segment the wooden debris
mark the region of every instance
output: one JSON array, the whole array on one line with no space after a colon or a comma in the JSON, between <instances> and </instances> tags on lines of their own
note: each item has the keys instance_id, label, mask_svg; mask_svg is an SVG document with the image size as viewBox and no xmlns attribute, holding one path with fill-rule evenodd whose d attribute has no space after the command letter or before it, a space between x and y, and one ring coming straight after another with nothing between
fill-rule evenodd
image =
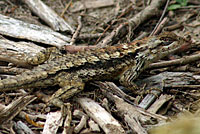
<instances>
[{"instance_id":1,"label":"wooden debris","mask_svg":"<svg viewBox=\"0 0 200 134\"><path fill-rule=\"evenodd\" d=\"M88 117L86 116L82 116L82 117L78 125L74 128L74 132L77 133L79 133L82 128L86 125Z\"/></svg>"},{"instance_id":2,"label":"wooden debris","mask_svg":"<svg viewBox=\"0 0 200 134\"><path fill-rule=\"evenodd\" d=\"M148 109L147 111L152 113L156 113L163 105L164 104L169 101L172 100L173 96L169 95L161 95ZM167 106L166 108L168 108Z\"/></svg>"},{"instance_id":3,"label":"wooden debris","mask_svg":"<svg viewBox=\"0 0 200 134\"><path fill-rule=\"evenodd\" d=\"M164 5L166 0L152 0L151 4L144 9L133 17L126 22L120 25L116 28L107 36L101 41L97 44L98 46L103 47L107 45L112 42L115 38L115 37L119 36L119 33L121 37L122 35L123 34L127 34L128 30L126 27L129 25L132 26L128 29L131 29L131 33L128 34L132 34L133 30L135 30L138 26L151 17L154 16L159 13L158 10L160 7ZM119 31L122 31L123 29L123 33Z\"/></svg>"},{"instance_id":4,"label":"wooden debris","mask_svg":"<svg viewBox=\"0 0 200 134\"><path fill-rule=\"evenodd\" d=\"M151 94L147 94L140 104L138 105L141 107L147 109L155 100L160 94L164 88L177 87L183 87L188 85L192 85L196 87L196 86L192 84L197 83L198 83L197 77L193 77L195 76L191 73L181 72L165 72L142 80L136 81L136 85L137 83L138 87L143 88L145 84L145 90L152 90L151 92ZM155 90L152 89L157 89Z\"/></svg>"},{"instance_id":5,"label":"wooden debris","mask_svg":"<svg viewBox=\"0 0 200 134\"><path fill-rule=\"evenodd\" d=\"M77 133L79 133L82 128L86 125L88 118L88 116L81 111L80 110L76 110L73 112L73 116L81 119L80 120L80 121L78 125L74 128L74 132Z\"/></svg>"},{"instance_id":6,"label":"wooden debris","mask_svg":"<svg viewBox=\"0 0 200 134\"><path fill-rule=\"evenodd\" d=\"M47 118L45 124L42 134L56 134L58 129L60 125L62 125L63 120L61 111L56 111L58 112L51 112L47 114Z\"/></svg>"},{"instance_id":7,"label":"wooden debris","mask_svg":"<svg viewBox=\"0 0 200 134\"><path fill-rule=\"evenodd\" d=\"M72 37L71 42L70 40L70 45L73 45L75 42L77 37L79 36L82 26L81 18L83 17L79 16L78 17L77 22L78 20L78 26Z\"/></svg>"},{"instance_id":8,"label":"wooden debris","mask_svg":"<svg viewBox=\"0 0 200 134\"><path fill-rule=\"evenodd\" d=\"M100 132L100 128L99 128L98 124L96 124L93 120L89 120L88 123L89 126L91 131L94 132Z\"/></svg>"},{"instance_id":9,"label":"wooden debris","mask_svg":"<svg viewBox=\"0 0 200 134\"><path fill-rule=\"evenodd\" d=\"M14 101L10 104L9 105L4 107L0 112L0 124L2 124L6 123L10 120L14 118L20 111L30 103L36 99L36 97L32 96L24 96L26 97L21 97Z\"/></svg>"},{"instance_id":10,"label":"wooden debris","mask_svg":"<svg viewBox=\"0 0 200 134\"><path fill-rule=\"evenodd\" d=\"M99 124L99 125L103 130L106 134L125 134L125 132L124 130L117 120L116 120L103 108L98 104L92 100L88 98L80 98L77 100L78 102L82 107L88 115L89 116L96 122Z\"/></svg>"},{"instance_id":11,"label":"wooden debris","mask_svg":"<svg viewBox=\"0 0 200 134\"><path fill-rule=\"evenodd\" d=\"M53 29L56 31L67 31L71 33L75 32L74 31L74 30L64 19L59 16L50 8L40 0L23 0L29 7L32 11L33 12L37 15Z\"/></svg>"},{"instance_id":12,"label":"wooden debris","mask_svg":"<svg viewBox=\"0 0 200 134\"><path fill-rule=\"evenodd\" d=\"M4 49L16 51L22 53L33 55L34 55L39 52L43 49L44 49L44 48L35 44L31 42L23 42L25 41L16 42L5 39L0 39L0 48L4 48ZM1 53L0 53L1 56L3 54Z\"/></svg>"},{"instance_id":13,"label":"wooden debris","mask_svg":"<svg viewBox=\"0 0 200 134\"><path fill-rule=\"evenodd\" d=\"M75 2L70 8L70 11L73 12L77 12L85 9L98 8L109 6L113 6L114 5L114 1L112 0L83 0Z\"/></svg>"},{"instance_id":14,"label":"wooden debris","mask_svg":"<svg viewBox=\"0 0 200 134\"><path fill-rule=\"evenodd\" d=\"M63 134L69 134L67 133L71 134L73 129L72 128L70 125L70 124L72 120L72 119L71 104L69 103L65 104L67 105L67 110L64 108L62 108L62 114L66 114L67 117L66 118L64 122L64 129L62 133ZM62 116L65 117L65 115Z\"/></svg>"},{"instance_id":15,"label":"wooden debris","mask_svg":"<svg viewBox=\"0 0 200 134\"><path fill-rule=\"evenodd\" d=\"M167 118L163 116L157 115L146 111L138 107L134 106L130 104L129 104L122 99L115 95L113 95L110 91L109 93L105 87L109 87L107 86L103 87L101 89L104 95L109 98L109 100L113 101L115 103L117 110L119 113L119 114L129 126L132 130L134 132L136 132L142 134L147 134L147 132L141 125L140 121L151 121L149 120L150 118L148 117L152 117L159 120L167 120ZM109 85L109 83L104 83L104 85Z\"/></svg>"},{"instance_id":16,"label":"wooden debris","mask_svg":"<svg viewBox=\"0 0 200 134\"><path fill-rule=\"evenodd\" d=\"M60 48L64 45L68 45L70 40L70 38L59 33L55 32L49 28L32 24L26 23L22 21L11 18L0 14L0 34L16 38L22 39L26 39L32 41L46 44L58 47L59 48Z\"/></svg>"},{"instance_id":17,"label":"wooden debris","mask_svg":"<svg viewBox=\"0 0 200 134\"><path fill-rule=\"evenodd\" d=\"M149 69L152 68L150 69L154 68L165 67L175 65L183 65L194 62L200 60L200 54L198 53L193 55L183 57L179 59L176 59L168 61L164 61L156 63L152 63L149 67Z\"/></svg>"},{"instance_id":18,"label":"wooden debris","mask_svg":"<svg viewBox=\"0 0 200 134\"><path fill-rule=\"evenodd\" d=\"M14 125L14 126L18 133L21 132L19 133L31 134L35 134L26 124L21 121L19 121L15 124Z\"/></svg>"}]
</instances>

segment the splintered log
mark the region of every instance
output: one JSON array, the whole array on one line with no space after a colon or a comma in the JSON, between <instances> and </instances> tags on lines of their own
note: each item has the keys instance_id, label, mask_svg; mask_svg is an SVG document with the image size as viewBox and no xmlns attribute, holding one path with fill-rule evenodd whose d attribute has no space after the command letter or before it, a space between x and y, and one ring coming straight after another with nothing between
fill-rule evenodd
<instances>
[{"instance_id":1,"label":"splintered log","mask_svg":"<svg viewBox=\"0 0 200 134\"><path fill-rule=\"evenodd\" d=\"M20 111L30 103L36 99L36 97L32 96L27 96L25 97L21 97L14 101L10 104L7 106L5 106L1 105L0 112L0 125L7 123L8 121L13 119Z\"/></svg>"},{"instance_id":2,"label":"splintered log","mask_svg":"<svg viewBox=\"0 0 200 134\"><path fill-rule=\"evenodd\" d=\"M79 97L78 102L89 116L96 122L97 122L102 129L103 129L106 134L125 134L125 132L124 130L117 120L116 120L103 108L98 104L92 100L88 98L80 98Z\"/></svg>"},{"instance_id":3,"label":"splintered log","mask_svg":"<svg viewBox=\"0 0 200 134\"><path fill-rule=\"evenodd\" d=\"M192 73L186 72L165 72L154 76L146 78L146 79L136 81L136 85L137 83L138 87L143 88L146 90L152 90L150 95L148 93L139 105L141 107L146 109L154 102L157 97L158 96L160 95L164 88L182 88L186 87L190 88L195 87L200 87L198 84L199 76L197 75L193 75ZM156 90L153 90L154 89Z\"/></svg>"},{"instance_id":4,"label":"splintered log","mask_svg":"<svg viewBox=\"0 0 200 134\"><path fill-rule=\"evenodd\" d=\"M40 43L42 43L58 47L59 48L63 46L64 45L68 45L70 40L70 38L61 34L57 32L55 32L49 28L43 26L33 25L35 24L26 23L22 21L11 18L0 14L0 34L16 38L29 40L32 41Z\"/></svg>"},{"instance_id":5,"label":"splintered log","mask_svg":"<svg viewBox=\"0 0 200 134\"><path fill-rule=\"evenodd\" d=\"M33 12L38 16L45 22L53 29L56 31L67 31L71 33L75 32L74 31L74 29L62 18L57 14L49 7L40 0L23 0L29 7L32 11Z\"/></svg>"}]
</instances>

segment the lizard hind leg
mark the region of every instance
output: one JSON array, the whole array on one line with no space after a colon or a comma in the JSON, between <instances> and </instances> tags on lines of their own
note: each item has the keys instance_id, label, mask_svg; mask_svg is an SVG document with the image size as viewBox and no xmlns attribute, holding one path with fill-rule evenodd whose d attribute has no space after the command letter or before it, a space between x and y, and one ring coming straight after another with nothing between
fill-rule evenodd
<instances>
[{"instance_id":1,"label":"lizard hind leg","mask_svg":"<svg viewBox=\"0 0 200 134\"><path fill-rule=\"evenodd\" d=\"M64 100L68 99L77 93L81 92L84 88L85 84L81 79L76 76L66 73L62 73L62 76L57 79L61 88L54 93L51 97L49 101L52 104L58 107L62 108L64 104L63 101Z\"/></svg>"}]
</instances>

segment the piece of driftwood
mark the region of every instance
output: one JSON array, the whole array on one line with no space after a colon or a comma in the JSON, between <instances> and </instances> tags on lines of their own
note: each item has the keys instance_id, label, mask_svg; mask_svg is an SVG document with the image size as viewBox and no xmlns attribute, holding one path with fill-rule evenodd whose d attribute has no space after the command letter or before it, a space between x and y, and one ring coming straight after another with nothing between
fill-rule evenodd
<instances>
[{"instance_id":1,"label":"piece of driftwood","mask_svg":"<svg viewBox=\"0 0 200 134\"><path fill-rule=\"evenodd\" d=\"M22 39L26 39L32 41L46 44L58 47L59 48L63 46L64 45L68 45L70 41L70 38L61 34L57 32L55 32L49 28L43 26L39 26L34 24L26 23L22 21L14 19L10 17L5 16L0 14L0 34L16 38Z\"/></svg>"},{"instance_id":2,"label":"piece of driftwood","mask_svg":"<svg viewBox=\"0 0 200 134\"><path fill-rule=\"evenodd\" d=\"M24 41L16 42L5 39L0 39L0 48L2 48L15 51L22 53L33 55L34 55L39 52L43 49L44 49L44 48L35 44L31 42L22 42ZM3 54L1 53L0 53L1 56Z\"/></svg>"},{"instance_id":3,"label":"piece of driftwood","mask_svg":"<svg viewBox=\"0 0 200 134\"><path fill-rule=\"evenodd\" d=\"M26 124L21 121L18 121L18 122L14 124L15 130L19 133L20 131L21 134L25 133L26 134L35 134Z\"/></svg>"},{"instance_id":4,"label":"piece of driftwood","mask_svg":"<svg viewBox=\"0 0 200 134\"><path fill-rule=\"evenodd\" d=\"M62 125L63 120L61 111L56 111L58 112L51 112L47 114L46 120L42 134L56 134L58 129L60 125Z\"/></svg>"},{"instance_id":5,"label":"piece of driftwood","mask_svg":"<svg viewBox=\"0 0 200 134\"><path fill-rule=\"evenodd\" d=\"M94 132L100 132L100 128L99 128L98 124L96 124L93 120L89 120L88 123L89 126L91 131Z\"/></svg>"},{"instance_id":6,"label":"piece of driftwood","mask_svg":"<svg viewBox=\"0 0 200 134\"><path fill-rule=\"evenodd\" d=\"M107 111L98 104L92 100L88 98L78 98L78 102L88 115L89 116L96 122L99 124L99 125L103 130L106 134L125 134L125 132L124 130L117 120L112 117Z\"/></svg>"},{"instance_id":7,"label":"piece of driftwood","mask_svg":"<svg viewBox=\"0 0 200 134\"><path fill-rule=\"evenodd\" d=\"M7 106L6 106L0 110L0 124L2 124L6 123L10 120L11 120L25 107L30 103L36 99L36 97L32 96L26 96L24 97L20 97L16 100L11 103Z\"/></svg>"},{"instance_id":8,"label":"piece of driftwood","mask_svg":"<svg viewBox=\"0 0 200 134\"><path fill-rule=\"evenodd\" d=\"M82 1L77 1L69 8L71 12L77 12L85 9L98 8L110 6L113 6L114 4L114 0L80 0Z\"/></svg>"},{"instance_id":9,"label":"piece of driftwood","mask_svg":"<svg viewBox=\"0 0 200 134\"><path fill-rule=\"evenodd\" d=\"M138 87L142 89L143 87L145 91L146 90L151 90L151 94L147 94L145 97L139 105L141 107L147 109L155 100L160 94L164 88L172 88L183 87L187 86L188 87L190 85L195 87L198 86L199 79L198 75L193 75L192 73L182 72L165 72L154 76L146 78L147 79L139 80L135 82ZM154 89L156 90L153 90Z\"/></svg>"},{"instance_id":10,"label":"piece of driftwood","mask_svg":"<svg viewBox=\"0 0 200 134\"><path fill-rule=\"evenodd\" d=\"M66 21L53 11L53 10L40 0L23 0L24 4L25 2L31 10L33 12L38 16L45 22L53 29L56 31L67 31L71 33L75 32L74 31L74 30Z\"/></svg>"},{"instance_id":11,"label":"piece of driftwood","mask_svg":"<svg viewBox=\"0 0 200 134\"><path fill-rule=\"evenodd\" d=\"M34 121L39 120L46 120L46 114L36 114L30 113L30 114L23 111L21 111L18 115L17 117L20 118L24 119L22 120L27 120L27 116L30 120ZM28 108L28 107L27 106L27 108ZM39 109L39 108L38 107L38 109ZM41 109L42 109L42 108L41 107ZM36 123L37 123L37 122L36 121Z\"/></svg>"},{"instance_id":12,"label":"piece of driftwood","mask_svg":"<svg viewBox=\"0 0 200 134\"><path fill-rule=\"evenodd\" d=\"M126 94L118 87L112 82L96 82L97 85L96 86L100 87L98 88L103 88L110 92L111 92L116 95L120 97L121 98L122 98L126 101L132 104L132 105L136 105L135 104L131 102L136 100L135 99L135 98L131 96L130 96L127 94Z\"/></svg>"},{"instance_id":13,"label":"piece of driftwood","mask_svg":"<svg viewBox=\"0 0 200 134\"><path fill-rule=\"evenodd\" d=\"M148 109L147 111L152 113L156 113L163 105L164 104L169 101L174 97L170 95L161 95Z\"/></svg>"}]
</instances>

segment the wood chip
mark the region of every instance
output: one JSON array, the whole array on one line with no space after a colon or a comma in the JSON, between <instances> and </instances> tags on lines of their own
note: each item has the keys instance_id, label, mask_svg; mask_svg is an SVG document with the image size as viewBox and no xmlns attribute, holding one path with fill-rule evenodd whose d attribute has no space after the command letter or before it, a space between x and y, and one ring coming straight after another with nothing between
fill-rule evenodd
<instances>
[{"instance_id":1,"label":"wood chip","mask_svg":"<svg viewBox=\"0 0 200 134\"><path fill-rule=\"evenodd\" d=\"M59 48L60 48L64 45L65 45L69 44L70 38L59 33L55 32L49 28L43 26L33 25L35 24L26 23L22 21L11 18L0 14L0 34L16 38L23 39L31 40L32 41L46 44L55 46Z\"/></svg>"},{"instance_id":2,"label":"wood chip","mask_svg":"<svg viewBox=\"0 0 200 134\"><path fill-rule=\"evenodd\" d=\"M106 134L125 134L125 132L124 130L117 120L112 117L107 111L98 104L92 100L88 98L80 98L79 97L78 102L89 116L96 122L99 124L99 125L103 130Z\"/></svg>"},{"instance_id":3,"label":"wood chip","mask_svg":"<svg viewBox=\"0 0 200 134\"><path fill-rule=\"evenodd\" d=\"M36 97L32 96L24 96L26 97L21 97L14 101L10 104L7 106L3 108L4 109L0 111L0 124L6 123L10 120L11 120L25 107L30 103L36 99Z\"/></svg>"},{"instance_id":4,"label":"wood chip","mask_svg":"<svg viewBox=\"0 0 200 134\"><path fill-rule=\"evenodd\" d=\"M55 12L49 7L40 0L23 0L29 7L32 11L33 12L38 16L45 22L53 29L56 31L67 31L71 33L75 32L74 31L74 29L62 18L55 13L57 12Z\"/></svg>"},{"instance_id":5,"label":"wood chip","mask_svg":"<svg viewBox=\"0 0 200 134\"><path fill-rule=\"evenodd\" d=\"M47 114L47 118L45 124L42 134L56 134L59 127L62 123L63 122L62 113L59 111L55 112L51 112Z\"/></svg>"},{"instance_id":6,"label":"wood chip","mask_svg":"<svg viewBox=\"0 0 200 134\"><path fill-rule=\"evenodd\" d=\"M70 7L70 11L73 12L77 12L85 9L98 8L103 7L112 6L114 5L114 1L112 0L81 0L83 1L78 1L74 3L72 7Z\"/></svg>"}]
</instances>

